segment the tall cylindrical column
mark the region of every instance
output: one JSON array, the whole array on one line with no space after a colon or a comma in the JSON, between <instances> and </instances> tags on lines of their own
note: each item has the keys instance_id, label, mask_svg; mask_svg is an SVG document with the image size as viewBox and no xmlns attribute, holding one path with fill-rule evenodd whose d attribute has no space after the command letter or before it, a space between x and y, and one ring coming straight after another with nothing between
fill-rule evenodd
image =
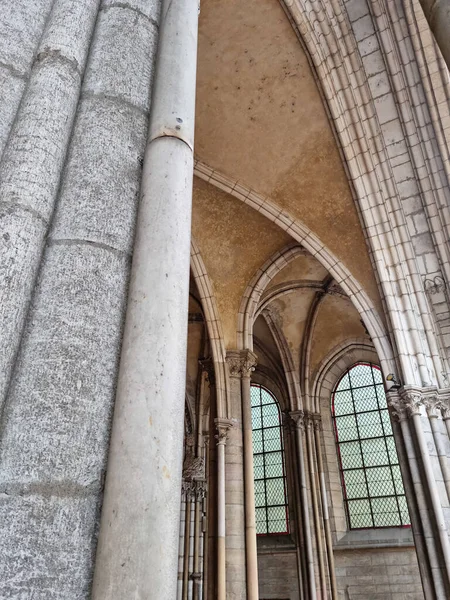
<instances>
[{"instance_id":1,"label":"tall cylindrical column","mask_svg":"<svg viewBox=\"0 0 450 600\"><path fill-rule=\"evenodd\" d=\"M183 553L183 571L182 600L188 600L189 576L190 543L191 541L191 511L193 490L192 489L192 482L186 482L186 498L185 521L184 546Z\"/></svg>"},{"instance_id":2,"label":"tall cylindrical column","mask_svg":"<svg viewBox=\"0 0 450 600\"><path fill-rule=\"evenodd\" d=\"M0 218L2 233L0 237L0 253L2 265L0 269L0 323L2 343L0 347L0 412L3 403L20 341L29 304L41 258L45 238L53 213L63 166L75 116L89 48L100 0L55 0L39 45L28 83L5 148L0 166Z\"/></svg>"},{"instance_id":3,"label":"tall cylindrical column","mask_svg":"<svg viewBox=\"0 0 450 600\"><path fill-rule=\"evenodd\" d=\"M27 82L33 62L36 58L36 50L54 0L36 0L32 2L28 0L3 0L0 15L0 88L2 92L0 96L0 157L9 134Z\"/></svg>"},{"instance_id":4,"label":"tall cylindrical column","mask_svg":"<svg viewBox=\"0 0 450 600\"><path fill-rule=\"evenodd\" d=\"M234 427L229 431L225 458L226 465L226 566L227 598L235 600L244 600L247 596L247 580L246 507L245 474L244 461L245 461L241 378L245 360L243 354L237 350L227 350L226 359L229 374L228 403L230 414L234 422Z\"/></svg>"},{"instance_id":5,"label":"tall cylindrical column","mask_svg":"<svg viewBox=\"0 0 450 600\"><path fill-rule=\"evenodd\" d=\"M113 424L93 590L93 600L107 600L137 597L172 600L176 597L177 546L182 464L190 249L190 230L192 198L198 4L197 0L168 0L163 2L158 58L148 146L145 154L137 228Z\"/></svg>"},{"instance_id":6,"label":"tall cylindrical column","mask_svg":"<svg viewBox=\"0 0 450 600\"><path fill-rule=\"evenodd\" d=\"M253 448L252 435L252 422L250 386L250 376L256 365L256 357L251 351L247 350L242 353L243 362L242 365L242 377L241 381L242 403L243 440L244 448L244 473L245 507L246 555L247 600L259 600L256 525L255 506L254 483Z\"/></svg>"},{"instance_id":7,"label":"tall cylindrical column","mask_svg":"<svg viewBox=\"0 0 450 600\"><path fill-rule=\"evenodd\" d=\"M226 600L226 551L225 542L226 520L225 474L225 449L229 429L233 426L232 421L220 418L216 418L215 423L217 431L217 508L217 600Z\"/></svg>"},{"instance_id":8,"label":"tall cylindrical column","mask_svg":"<svg viewBox=\"0 0 450 600\"><path fill-rule=\"evenodd\" d=\"M332 538L328 507L327 494L323 461L320 432L322 427L322 424L320 414L316 414L314 422L314 427L319 480L320 480L320 488L322 504L322 511L324 524L325 538L327 552L329 576L332 600L337 600L338 598L337 584L336 580L334 558Z\"/></svg>"},{"instance_id":9,"label":"tall cylindrical column","mask_svg":"<svg viewBox=\"0 0 450 600\"><path fill-rule=\"evenodd\" d=\"M408 495L408 505L410 510L416 549L418 555L425 597L430 599L448 597L450 592L450 543L447 523L449 511L447 491L445 485L445 474L441 471L440 457L433 438L433 425L427 415L425 406L436 408L440 391L435 388L418 388L411 386L404 386L399 392L391 391L387 395L392 414L400 423L401 431L401 440L404 445L405 453L400 445L401 454L408 462L401 465L406 484L404 489ZM409 483L410 476L412 485Z\"/></svg>"},{"instance_id":10,"label":"tall cylindrical column","mask_svg":"<svg viewBox=\"0 0 450 600\"><path fill-rule=\"evenodd\" d=\"M158 35L159 3L146 3L138 13L133 2L103 0L96 20L71 137L54 212L4 408L2 422L2 464L0 484L4 493L0 505L0 552L5 572L16 573L14 578L0 577L0 597L14 598L18 589L32 590L36 597L74 599L90 595L96 539L122 332L141 172L140 160L144 152L148 130L148 116ZM75 26L61 50L83 34ZM55 29L67 27L62 15ZM84 14L74 21L80 26L86 23Z\"/></svg>"},{"instance_id":11,"label":"tall cylindrical column","mask_svg":"<svg viewBox=\"0 0 450 600\"><path fill-rule=\"evenodd\" d=\"M306 479L305 464L303 445L303 437L305 425L304 422L304 411L291 411L290 415L295 424L296 438L296 446L297 450L300 485L302 519L304 531L306 560L308 577L308 585L310 600L316 600L316 593L313 552L310 521L309 514L309 508Z\"/></svg>"},{"instance_id":12,"label":"tall cylindrical column","mask_svg":"<svg viewBox=\"0 0 450 600\"><path fill-rule=\"evenodd\" d=\"M306 427L306 443L311 487L311 494L315 533L317 554L318 559L321 594L322 599L326 599L327 595L325 571L323 552L321 523L318 505L318 481L316 475L313 428L314 430L313 416L308 413Z\"/></svg>"}]
</instances>

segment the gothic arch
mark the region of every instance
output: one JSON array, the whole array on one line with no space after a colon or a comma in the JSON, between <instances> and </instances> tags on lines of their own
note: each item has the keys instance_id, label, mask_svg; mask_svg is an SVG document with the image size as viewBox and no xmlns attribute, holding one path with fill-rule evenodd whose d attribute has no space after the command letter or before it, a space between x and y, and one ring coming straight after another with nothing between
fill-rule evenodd
<instances>
[{"instance_id":1,"label":"gothic arch","mask_svg":"<svg viewBox=\"0 0 450 600\"><path fill-rule=\"evenodd\" d=\"M195 166L195 175L244 202L286 231L324 266L348 296L361 316L377 350L381 362L388 371L394 369L394 357L388 334L378 313L369 297L343 263L332 254L315 234L301 222L293 217L285 210L276 205L270 198L263 197L245 186L222 175L197 160ZM246 316L240 316L240 323L245 323ZM261 275L255 274L255 285L259 280ZM275 255L275 262L278 258L282 265L283 259ZM244 297L240 307L247 305ZM248 323L245 331L252 331ZM239 343L247 342L242 336ZM274 261L267 261L268 268ZM245 294L249 293L251 298L252 291L247 290ZM251 303L248 307L253 310Z\"/></svg>"},{"instance_id":2,"label":"gothic arch","mask_svg":"<svg viewBox=\"0 0 450 600\"><path fill-rule=\"evenodd\" d=\"M191 237L191 268L201 299L210 340L215 374L215 383L217 402L217 413L219 417L226 417L228 414L228 402L227 398L228 380L228 373L225 360L226 354L222 326L214 294L210 280L207 274L206 268L195 240Z\"/></svg>"}]
</instances>

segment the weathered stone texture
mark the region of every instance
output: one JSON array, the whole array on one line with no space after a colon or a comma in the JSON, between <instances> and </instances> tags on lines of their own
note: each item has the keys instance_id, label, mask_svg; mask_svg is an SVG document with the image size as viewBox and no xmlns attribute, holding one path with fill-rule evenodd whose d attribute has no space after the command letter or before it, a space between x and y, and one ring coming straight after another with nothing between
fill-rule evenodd
<instances>
[{"instance_id":1,"label":"weathered stone texture","mask_svg":"<svg viewBox=\"0 0 450 600\"><path fill-rule=\"evenodd\" d=\"M260 599L279 598L285 598L291 600L296 600L300 597L299 592L299 581L297 573L297 558L295 550L288 552L285 551L277 553L275 549L273 553L258 553L259 593Z\"/></svg>"},{"instance_id":2,"label":"weathered stone texture","mask_svg":"<svg viewBox=\"0 0 450 600\"><path fill-rule=\"evenodd\" d=\"M94 549L92 533L98 513L98 494L86 495L75 489L66 490L67 497L62 497L43 486L32 495L18 495L10 496L0 492L0 518L2 522L2 568L0 580L0 599L5 600L49 600L70 598L79 600L89 598L89 580L85 577L91 566ZM31 528L38 533L32 537L28 534Z\"/></svg>"},{"instance_id":3,"label":"weathered stone texture","mask_svg":"<svg viewBox=\"0 0 450 600\"><path fill-rule=\"evenodd\" d=\"M55 216L51 233L52 239L87 240L107 245L130 254L132 248L134 225L138 199L141 168L140 161L145 146L147 119L145 114L133 107L105 96L95 97L88 96L84 98L79 110L58 207ZM87 139L93 143L85 143Z\"/></svg>"},{"instance_id":4,"label":"weathered stone texture","mask_svg":"<svg viewBox=\"0 0 450 600\"><path fill-rule=\"evenodd\" d=\"M26 0L6 0L2 5L0 15L0 157L2 152L21 98L37 45L43 30L45 22L52 4L52 0L37 0L33 2Z\"/></svg>"},{"instance_id":5,"label":"weathered stone texture","mask_svg":"<svg viewBox=\"0 0 450 600\"><path fill-rule=\"evenodd\" d=\"M363 550L339 551L335 553L337 583L339 592L339 600L386 600L423 600L424 596L415 552L414 548L396 549L383 548L379 550Z\"/></svg>"},{"instance_id":6,"label":"weathered stone texture","mask_svg":"<svg viewBox=\"0 0 450 600\"><path fill-rule=\"evenodd\" d=\"M30 224L52 221L10 389L5 405L0 449L3 466L0 482L2 505L0 532L4 568L14 576L4 578L4 598L28 598L31 588L36 599L76 600L89 598L95 543L95 532L102 489L114 395L142 161L146 141L148 112L157 36L158 5L151 4L155 12L151 19L121 2L100 11L90 49L87 69L54 216L38 181L32 180ZM76 27L60 47L71 56L63 60L50 52L43 60L69 70L54 72L56 79L46 83L53 85L75 77L81 55L69 49L77 34ZM57 131L58 112L48 120L50 134ZM56 30L63 25L63 14L55 22ZM37 143L29 151L39 152ZM52 178L44 173L43 182Z\"/></svg>"},{"instance_id":7,"label":"weathered stone texture","mask_svg":"<svg viewBox=\"0 0 450 600\"><path fill-rule=\"evenodd\" d=\"M8 402L3 413L1 451L2 470L0 474L0 481L3 488L12 484L25 486L42 484L59 486L64 481L81 486L99 484L105 456L121 330L121 318L125 302L125 282L129 266L129 257L91 244L51 244L47 250L17 365ZM50 306L48 302L50 298L60 298Z\"/></svg>"},{"instance_id":8,"label":"weathered stone texture","mask_svg":"<svg viewBox=\"0 0 450 600\"><path fill-rule=\"evenodd\" d=\"M6 266L0 281L0 316L3 342L0 354L0 407L3 402L15 356L20 340L31 292L42 253L44 239L53 211L77 105L88 50L98 8L98 1L86 0L60 0L54 4L38 49L28 83L6 145L0 167L0 206L5 205L8 215L8 220L2 219L2 229L8 237L2 253ZM23 249L24 239L23 225L24 218L28 221L26 247Z\"/></svg>"}]
</instances>

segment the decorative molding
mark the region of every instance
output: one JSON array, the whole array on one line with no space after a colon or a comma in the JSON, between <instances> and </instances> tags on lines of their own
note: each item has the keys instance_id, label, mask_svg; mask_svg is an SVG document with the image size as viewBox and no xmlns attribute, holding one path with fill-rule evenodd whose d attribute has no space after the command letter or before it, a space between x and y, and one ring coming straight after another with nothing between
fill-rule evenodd
<instances>
[{"instance_id":1,"label":"decorative molding","mask_svg":"<svg viewBox=\"0 0 450 600\"><path fill-rule=\"evenodd\" d=\"M217 440L217 445L226 445L227 438L228 436L228 432L230 428L234 427L234 421L220 418L217 418L214 420L217 432L215 436Z\"/></svg>"},{"instance_id":2,"label":"decorative molding","mask_svg":"<svg viewBox=\"0 0 450 600\"><path fill-rule=\"evenodd\" d=\"M182 482L182 499L187 501L188 500L190 501L195 500L195 491L194 482L191 480L187 480L183 479Z\"/></svg>"},{"instance_id":3,"label":"decorative molding","mask_svg":"<svg viewBox=\"0 0 450 600\"><path fill-rule=\"evenodd\" d=\"M250 350L246 349L241 351L235 350L229 350L226 355L226 360L229 369L230 377L250 377L251 374L255 369L257 362L257 355Z\"/></svg>"},{"instance_id":4,"label":"decorative molding","mask_svg":"<svg viewBox=\"0 0 450 600\"><path fill-rule=\"evenodd\" d=\"M415 415L424 415L423 406L429 418L438 418L442 415L444 419L450 418L450 395L448 389L440 389L434 386L421 388L406 386L398 390L386 392L387 402L393 417L399 422Z\"/></svg>"},{"instance_id":5,"label":"decorative molding","mask_svg":"<svg viewBox=\"0 0 450 600\"><path fill-rule=\"evenodd\" d=\"M427 294L431 295L435 295L442 292L446 290L446 283L442 276L437 275L432 278L427 277L423 279L424 288Z\"/></svg>"},{"instance_id":6,"label":"decorative molding","mask_svg":"<svg viewBox=\"0 0 450 600\"><path fill-rule=\"evenodd\" d=\"M296 428L301 430L303 433L305 430L306 423L305 412L302 410L298 410L296 411L290 411L289 415L291 418Z\"/></svg>"},{"instance_id":7,"label":"decorative molding","mask_svg":"<svg viewBox=\"0 0 450 600\"><path fill-rule=\"evenodd\" d=\"M184 460L183 467L183 471L182 475L185 480L192 480L198 478L203 478L205 474L204 471L205 462L203 457L196 457L191 453L187 453Z\"/></svg>"}]
</instances>

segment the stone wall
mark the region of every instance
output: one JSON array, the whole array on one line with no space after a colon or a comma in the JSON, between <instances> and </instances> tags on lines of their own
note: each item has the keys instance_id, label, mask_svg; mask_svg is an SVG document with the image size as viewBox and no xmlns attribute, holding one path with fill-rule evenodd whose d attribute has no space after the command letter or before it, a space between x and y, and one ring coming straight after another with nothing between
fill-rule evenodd
<instances>
[{"instance_id":1,"label":"stone wall","mask_svg":"<svg viewBox=\"0 0 450 600\"><path fill-rule=\"evenodd\" d=\"M335 552L336 575L338 588L339 600L423 600L423 593L416 555L414 548L391 549L383 548L377 549L339 550Z\"/></svg>"},{"instance_id":2,"label":"stone wall","mask_svg":"<svg viewBox=\"0 0 450 600\"><path fill-rule=\"evenodd\" d=\"M297 571L297 560L296 549L291 549L293 550L276 552L263 551L258 553L258 568L259 590L259 596L261 600L299 600L299 585Z\"/></svg>"}]
</instances>

